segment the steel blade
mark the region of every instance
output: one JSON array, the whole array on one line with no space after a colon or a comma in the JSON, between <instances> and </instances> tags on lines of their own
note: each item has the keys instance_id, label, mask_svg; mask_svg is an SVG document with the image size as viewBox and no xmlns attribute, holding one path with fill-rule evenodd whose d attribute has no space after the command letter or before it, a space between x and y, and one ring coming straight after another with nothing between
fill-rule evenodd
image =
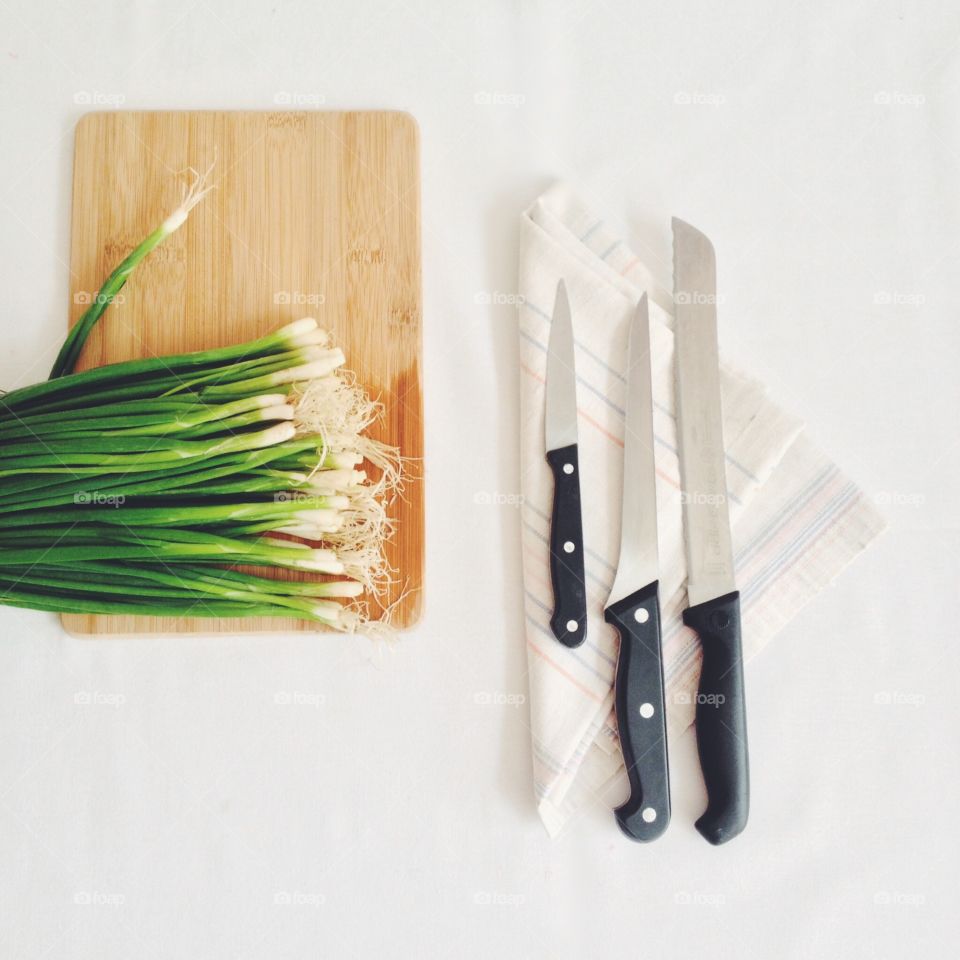
<instances>
[{"instance_id":1,"label":"steel blade","mask_svg":"<svg viewBox=\"0 0 960 960\"><path fill-rule=\"evenodd\" d=\"M578 443L575 362L571 311L564 281L560 280L558 284L548 343L546 374L545 423L546 451L555 450Z\"/></svg>"},{"instance_id":2,"label":"steel blade","mask_svg":"<svg viewBox=\"0 0 960 960\"><path fill-rule=\"evenodd\" d=\"M674 293L677 415L683 521L688 574L688 600L690 607L736 590L729 518L721 406L716 307L716 265L714 249L708 238L684 221L672 219L674 246Z\"/></svg>"},{"instance_id":3,"label":"steel blade","mask_svg":"<svg viewBox=\"0 0 960 960\"><path fill-rule=\"evenodd\" d=\"M615 579L607 602L609 606L658 579L659 572L652 394L648 298L644 293L632 318L629 334L626 415L625 422L620 554Z\"/></svg>"}]
</instances>

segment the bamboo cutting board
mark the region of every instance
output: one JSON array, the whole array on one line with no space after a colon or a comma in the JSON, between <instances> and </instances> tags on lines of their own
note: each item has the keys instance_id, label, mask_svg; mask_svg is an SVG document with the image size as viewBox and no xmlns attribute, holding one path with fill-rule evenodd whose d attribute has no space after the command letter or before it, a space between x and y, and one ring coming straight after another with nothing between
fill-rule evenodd
<instances>
[{"instance_id":1,"label":"bamboo cutting board","mask_svg":"<svg viewBox=\"0 0 960 960\"><path fill-rule=\"evenodd\" d=\"M385 407L384 421L373 432L413 460L412 477L391 510L398 523L387 553L397 579L389 595L370 607L375 616L390 607L390 621L400 628L412 625L420 614L424 544L423 490L419 476L422 453L420 216L418 132L412 116L394 112L108 112L85 115L77 125L74 164L71 255L71 324L75 322L110 270L178 204L185 169L213 167L210 179L217 187L192 212L186 224L147 257L94 330L81 357L80 369L133 358L202 349L254 339L302 316L314 316L344 350L348 367ZM317 624L276 618L225 619L66 615L64 626L74 634L243 633L317 629Z\"/></svg>"}]
</instances>

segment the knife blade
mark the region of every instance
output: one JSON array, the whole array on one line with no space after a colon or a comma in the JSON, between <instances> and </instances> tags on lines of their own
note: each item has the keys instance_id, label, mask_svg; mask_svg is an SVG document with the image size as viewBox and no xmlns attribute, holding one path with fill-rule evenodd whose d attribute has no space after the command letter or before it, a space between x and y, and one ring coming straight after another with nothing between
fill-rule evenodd
<instances>
[{"instance_id":1,"label":"knife blade","mask_svg":"<svg viewBox=\"0 0 960 960\"><path fill-rule=\"evenodd\" d=\"M568 647L578 647L586 638L586 599L579 471L575 360L571 310L564 281L559 280L548 342L545 399L545 436L546 458L555 479L550 536L550 569L554 600L551 628L556 640Z\"/></svg>"},{"instance_id":2,"label":"knife blade","mask_svg":"<svg viewBox=\"0 0 960 960\"><path fill-rule=\"evenodd\" d=\"M727 842L745 829L749 807L749 775L742 659L739 593L736 587L727 495L718 352L715 250L706 235L676 217L672 222L674 246L674 293L677 415L684 538L688 575L688 606L682 620L699 634L704 659L696 704L696 730L701 767L708 795L708 808L695 824L699 832L713 845Z\"/></svg>"},{"instance_id":3,"label":"knife blade","mask_svg":"<svg viewBox=\"0 0 960 960\"><path fill-rule=\"evenodd\" d=\"M662 835L668 825L671 813L659 607L659 569L648 299L644 293L631 320L629 336L620 549L617 570L605 611L605 620L617 628L620 639L615 685L615 703L618 731L631 791L628 800L614 812L619 826L629 838L647 843Z\"/></svg>"}]
</instances>

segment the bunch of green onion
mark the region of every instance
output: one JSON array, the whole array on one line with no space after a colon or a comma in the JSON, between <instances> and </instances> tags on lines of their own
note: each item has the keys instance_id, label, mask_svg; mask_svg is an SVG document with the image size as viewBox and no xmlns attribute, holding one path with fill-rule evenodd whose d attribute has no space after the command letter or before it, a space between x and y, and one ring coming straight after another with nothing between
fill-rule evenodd
<instances>
[{"instance_id":1,"label":"bunch of green onion","mask_svg":"<svg viewBox=\"0 0 960 960\"><path fill-rule=\"evenodd\" d=\"M354 381L340 370L344 357L312 318L301 319L253 342L186 354L122 362L77 373L71 372L93 325L143 257L181 224L200 194L194 189L181 206L120 265L68 336L49 380L0 395L0 603L49 611L177 617L295 617L349 630L364 619L356 599L389 579L382 547L390 531L384 501L397 467L396 452L363 434L377 410ZM360 467L365 458L381 469L382 479L372 484ZM301 571L310 577L277 575L277 571Z\"/></svg>"}]
</instances>

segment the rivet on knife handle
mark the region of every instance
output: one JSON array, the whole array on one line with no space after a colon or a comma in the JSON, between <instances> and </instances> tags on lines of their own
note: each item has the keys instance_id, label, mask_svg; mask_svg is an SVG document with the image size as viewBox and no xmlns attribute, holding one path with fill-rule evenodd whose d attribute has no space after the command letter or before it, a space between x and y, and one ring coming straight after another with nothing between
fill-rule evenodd
<instances>
[{"instance_id":1,"label":"rivet on knife handle","mask_svg":"<svg viewBox=\"0 0 960 960\"><path fill-rule=\"evenodd\" d=\"M684 622L699 633L703 652L703 662L696 708L696 731L701 767L708 795L708 808L695 825L703 837L713 844L724 843L741 833L746 826L749 808L749 777L744 687L742 664L739 592L734 592L686 609L683 614Z\"/></svg>"},{"instance_id":2,"label":"rivet on knife handle","mask_svg":"<svg viewBox=\"0 0 960 960\"><path fill-rule=\"evenodd\" d=\"M550 568L554 599L554 612L550 622L555 638L568 647L576 647L584 642L586 635L586 592L585 585L578 453L576 443L559 449L547 451L546 457L554 476L554 493L550 540Z\"/></svg>"},{"instance_id":3,"label":"rivet on knife handle","mask_svg":"<svg viewBox=\"0 0 960 960\"><path fill-rule=\"evenodd\" d=\"M646 843L657 838L667 829L670 818L670 796L662 666L658 583L654 582L605 609L605 621L616 626L621 636L615 687L616 716L620 742L631 790L630 798L614 812L622 832L632 839Z\"/></svg>"}]
</instances>

